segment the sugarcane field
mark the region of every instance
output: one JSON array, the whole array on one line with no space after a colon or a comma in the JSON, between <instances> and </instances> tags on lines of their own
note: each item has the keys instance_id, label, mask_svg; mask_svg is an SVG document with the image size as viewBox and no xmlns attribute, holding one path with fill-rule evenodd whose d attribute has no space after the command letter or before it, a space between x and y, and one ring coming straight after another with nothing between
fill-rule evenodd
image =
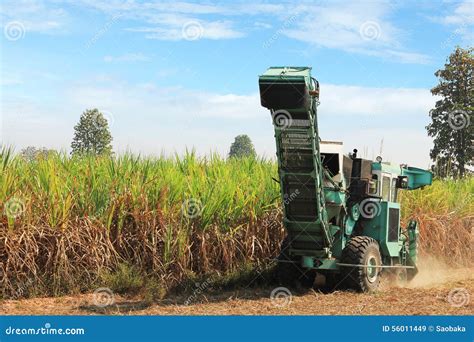
<instances>
[{"instance_id":1,"label":"sugarcane field","mask_svg":"<svg viewBox=\"0 0 474 342\"><path fill-rule=\"evenodd\" d=\"M0 340L49 339L53 335L76 335L77 340L250 341L306 340L310 338L399 340L472 341L474 304L474 3L470 0L408 3L403 1L307 2L264 1L248 2L121 0L111 2L26 0L2 2L0 156ZM299 325L329 326L312 330L295 328ZM230 334L234 326L249 327ZM287 324L287 330L269 328Z\"/></svg>"}]
</instances>

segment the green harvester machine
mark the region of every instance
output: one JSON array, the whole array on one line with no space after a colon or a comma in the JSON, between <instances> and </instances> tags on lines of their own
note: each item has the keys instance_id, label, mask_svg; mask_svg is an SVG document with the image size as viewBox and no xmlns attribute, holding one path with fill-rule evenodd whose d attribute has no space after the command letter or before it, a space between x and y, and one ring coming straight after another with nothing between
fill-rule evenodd
<instances>
[{"instance_id":1,"label":"green harvester machine","mask_svg":"<svg viewBox=\"0 0 474 342\"><path fill-rule=\"evenodd\" d=\"M401 189L414 190L432 183L432 175L429 171L404 165L398 166L383 162L380 157L373 161L357 157L357 149L345 156L342 143L321 141L318 130L317 109L319 102L319 82L311 76L311 67L270 67L259 79L261 105L270 110L274 126L278 164L279 180L283 205L283 223L287 233L278 258L278 276L282 283L314 284L315 278L333 286L340 284L366 292L378 289L381 274L388 274L401 281L411 280L417 274L417 251L418 227L416 221L411 220L406 227L400 227L400 206L397 193Z\"/></svg>"}]
</instances>

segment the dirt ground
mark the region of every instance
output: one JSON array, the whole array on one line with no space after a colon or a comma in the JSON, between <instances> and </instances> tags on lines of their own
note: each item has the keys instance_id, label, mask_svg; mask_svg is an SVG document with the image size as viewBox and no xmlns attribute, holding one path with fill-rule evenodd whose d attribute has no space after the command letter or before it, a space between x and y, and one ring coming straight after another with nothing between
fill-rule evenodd
<instances>
[{"instance_id":1,"label":"dirt ground","mask_svg":"<svg viewBox=\"0 0 474 342\"><path fill-rule=\"evenodd\" d=\"M15 315L95 315L99 314L140 315L474 315L474 268L443 272L427 269L419 274L412 283L403 287L383 286L381 290L372 294L363 294L350 291L337 291L326 293L311 289L303 293L292 290L270 287L254 289L244 289L213 294L203 294L196 291L186 296L176 296L151 303L138 298L113 295L99 301L99 305L110 304L105 307L97 306L97 295L91 294L53 298L41 298L18 300L6 300L0 303L0 314Z\"/></svg>"}]
</instances>

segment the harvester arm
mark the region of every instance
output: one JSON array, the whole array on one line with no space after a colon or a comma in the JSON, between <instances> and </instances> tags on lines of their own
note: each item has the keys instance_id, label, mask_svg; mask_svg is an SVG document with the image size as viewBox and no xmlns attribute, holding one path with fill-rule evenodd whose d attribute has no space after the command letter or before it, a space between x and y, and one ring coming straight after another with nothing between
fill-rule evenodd
<instances>
[{"instance_id":1,"label":"harvester arm","mask_svg":"<svg viewBox=\"0 0 474 342\"><path fill-rule=\"evenodd\" d=\"M433 174L429 171L418 168L406 166L403 166L401 170L401 177L407 177L406 187L402 187L405 189L412 190L432 184Z\"/></svg>"},{"instance_id":2,"label":"harvester arm","mask_svg":"<svg viewBox=\"0 0 474 342\"><path fill-rule=\"evenodd\" d=\"M284 224L288 231L291 243L290 248L293 249L326 251L326 255L332 246L333 238L330 231L323 187L325 175L325 171L321 162L320 143L317 120L317 110L319 91L319 83L311 77L311 67L271 67L259 79L260 97L262 105L270 110L274 124L281 190L281 194L284 204ZM285 202L285 198L293 199ZM296 191L298 196L292 196Z\"/></svg>"}]
</instances>

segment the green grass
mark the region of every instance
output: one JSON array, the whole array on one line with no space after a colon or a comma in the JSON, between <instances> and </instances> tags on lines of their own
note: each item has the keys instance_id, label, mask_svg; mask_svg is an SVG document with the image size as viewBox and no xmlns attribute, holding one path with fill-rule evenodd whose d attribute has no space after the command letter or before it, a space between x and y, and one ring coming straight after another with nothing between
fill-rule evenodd
<instances>
[{"instance_id":1,"label":"green grass","mask_svg":"<svg viewBox=\"0 0 474 342\"><path fill-rule=\"evenodd\" d=\"M30 163L13 156L10 150L4 149L0 154L0 165L2 169L0 180L0 203L8 206L9 200L19 202L23 209L20 220L8 219L8 225L12 230L16 224L27 225L45 225L60 229L67 229L72 219L87 217L102 224L108 229L113 225L117 225L120 230L123 226L127 216L131 215L139 221L145 213L152 213L179 220L182 227L189 226L190 221L198 221L199 229L205 230L210 224L218 224L224 231L235 227L234 223L246 219L257 219L263 212L277 207L278 185L270 178L276 174L276 166L272 161L251 158L227 160L215 155L201 159L191 152L182 157L166 158L142 158L131 155L126 155L115 158L97 157L70 158L64 155L54 155ZM191 215L183 215L183 210L188 211L189 206Z\"/></svg>"},{"instance_id":2,"label":"green grass","mask_svg":"<svg viewBox=\"0 0 474 342\"><path fill-rule=\"evenodd\" d=\"M214 286L224 287L245 283L255 275L254 265L265 268L278 252L280 242L284 235L281 223L279 185L272 178L278 174L275 161L257 158L227 159L214 155L199 158L192 151L183 156L149 158L127 155L115 157L72 157L54 153L30 163L13 154L11 149L3 148L0 152L0 239L5 250L0 265L9 276L2 279L3 297L11 297L20 287L40 289L47 295L90 290L97 286L109 286L120 292L147 287L158 289L159 296L168 289L186 287L186 282L217 274ZM461 264L466 260L472 260L472 242L474 177L461 180L435 181L433 185L422 190L401 192L402 220L404 225L410 217L420 221L421 252L449 259Z\"/></svg>"},{"instance_id":3,"label":"green grass","mask_svg":"<svg viewBox=\"0 0 474 342\"><path fill-rule=\"evenodd\" d=\"M435 180L432 185L416 191L401 191L402 215L404 219L411 217L420 215L422 213L441 215L453 215L457 217L472 217L474 212L474 177L469 177L463 179Z\"/></svg>"}]
</instances>

